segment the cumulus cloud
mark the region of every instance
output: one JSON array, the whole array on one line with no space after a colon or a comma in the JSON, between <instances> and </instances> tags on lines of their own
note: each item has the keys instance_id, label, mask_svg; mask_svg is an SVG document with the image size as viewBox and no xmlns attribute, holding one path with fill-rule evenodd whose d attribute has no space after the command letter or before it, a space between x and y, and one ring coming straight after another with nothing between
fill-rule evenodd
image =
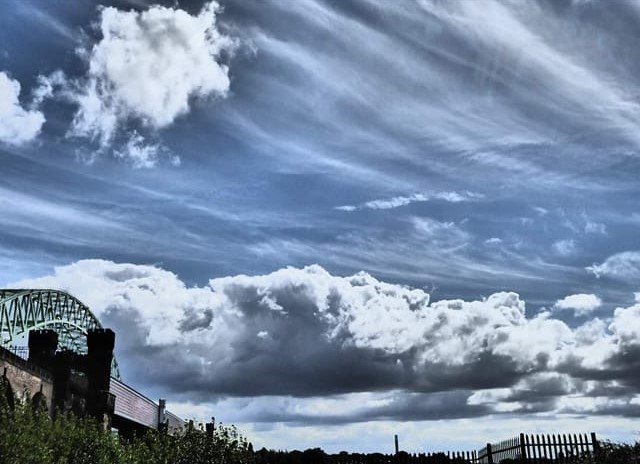
<instances>
[{"instance_id":1,"label":"cumulus cloud","mask_svg":"<svg viewBox=\"0 0 640 464\"><path fill-rule=\"evenodd\" d=\"M598 278L603 276L626 281L634 281L640 278L640 252L634 251L627 251L612 255L603 262L599 264L595 263L591 266L587 267L586 270L592 273Z\"/></svg>"},{"instance_id":2,"label":"cumulus cloud","mask_svg":"<svg viewBox=\"0 0 640 464\"><path fill-rule=\"evenodd\" d=\"M0 72L0 142L15 145L19 145L32 140L38 135L45 121L44 115L39 111L26 109L20 104L19 97L21 90L21 86L19 82L11 78L4 72Z\"/></svg>"},{"instance_id":3,"label":"cumulus cloud","mask_svg":"<svg viewBox=\"0 0 640 464\"><path fill-rule=\"evenodd\" d=\"M214 279L204 288L188 288L173 274L155 267L113 263L105 261L81 261L72 265L58 268L55 275L29 282L20 282L19 286L49 286L66 288L88 303L101 318L121 332L125 344L135 343L129 354L148 353L151 347L156 363L167 356L183 358L154 374L180 389L243 395L285 393L300 395L353 392L396 387L436 390L447 385L473 383L474 365L486 367L493 355L475 356L473 347L494 346L495 325L517 325L524 322L524 305L515 294L497 294L482 302L445 301L429 306L429 295L421 290L381 282L363 272L347 278L333 276L317 265L301 269L287 268L262 276L238 276ZM500 343L501 347L496 355L496 368L511 370L511 375L518 375L522 367L507 357L509 343ZM426 366L443 372L433 376L424 371ZM536 363L533 353L522 357L522 361ZM472 335L463 339L454 335L461 331Z\"/></svg>"},{"instance_id":4,"label":"cumulus cloud","mask_svg":"<svg viewBox=\"0 0 640 464\"><path fill-rule=\"evenodd\" d=\"M574 295L569 295L559 300L555 303L554 307L561 310L574 310L577 315L582 315L587 314L594 310L599 308L602 304L601 298L593 294L572 294Z\"/></svg>"},{"instance_id":5,"label":"cumulus cloud","mask_svg":"<svg viewBox=\"0 0 640 464\"><path fill-rule=\"evenodd\" d=\"M471 192L438 192L433 194L418 193L407 196L399 196L383 199L372 200L358 205L346 205L334 207L335 209L348 212L364 209L381 210L397 208L413 203L420 202L425 202L435 200L445 201L454 203L473 200L474 199L482 198L482 195Z\"/></svg>"},{"instance_id":6,"label":"cumulus cloud","mask_svg":"<svg viewBox=\"0 0 640 464\"><path fill-rule=\"evenodd\" d=\"M155 383L198 402L215 400L218 396L255 397L266 395L289 395L309 398L323 394L339 403L370 392L390 392L346 417L339 414L294 408L262 411L263 420L308 421L315 417L327 423L388 418L428 418L461 417L504 412L577 411L596 397L595 410L604 413L619 403L630 404L640 386L639 368L640 341L640 304L616 309L610 320L592 319L574 328L544 311L528 317L524 301L514 292L500 292L475 301L453 300L433 301L424 290L383 282L364 272L345 277L334 276L319 266L280 269L270 274L253 276L241 275L212 279L206 287L188 287L175 274L153 266L121 264L100 260L86 260L57 268L52 276L15 283L20 287L50 287L66 289L88 304L103 322L117 331L117 348L125 380ZM556 307L595 308L595 301L582 295L572 295L558 302ZM560 405L559 398L570 393L575 398L586 398L580 403ZM464 404L447 412L435 403ZM638 404L626 414L640 414Z\"/></svg>"},{"instance_id":7,"label":"cumulus cloud","mask_svg":"<svg viewBox=\"0 0 640 464\"><path fill-rule=\"evenodd\" d=\"M216 2L208 2L196 16L181 9L154 5L143 11L123 11L113 7L101 8L98 24L101 39L89 49L81 50L81 56L86 60L88 69L86 75L76 79L68 77L61 71L40 78L40 86L33 94L37 102L56 96L78 105L68 135L97 141L102 150L112 147L119 131L126 132L123 145L114 151L116 157L127 159L134 167L149 167L154 166L162 149L157 145L144 143L143 135L129 128L130 122L151 130L165 128L179 117L189 112L193 101L226 96L230 85L229 70L220 57L224 51L230 52L236 47L233 40L219 32L215 21L219 8Z\"/></svg>"}]
</instances>

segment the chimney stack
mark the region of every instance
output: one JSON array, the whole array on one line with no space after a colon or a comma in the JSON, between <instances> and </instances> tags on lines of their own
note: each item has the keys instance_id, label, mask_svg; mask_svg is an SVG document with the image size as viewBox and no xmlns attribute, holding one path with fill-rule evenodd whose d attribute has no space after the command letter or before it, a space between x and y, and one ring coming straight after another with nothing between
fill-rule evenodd
<instances>
[{"instance_id":1,"label":"chimney stack","mask_svg":"<svg viewBox=\"0 0 640 464\"><path fill-rule=\"evenodd\" d=\"M399 452L398 435L396 435L398 434L394 435L395 447L395 454L397 455Z\"/></svg>"}]
</instances>

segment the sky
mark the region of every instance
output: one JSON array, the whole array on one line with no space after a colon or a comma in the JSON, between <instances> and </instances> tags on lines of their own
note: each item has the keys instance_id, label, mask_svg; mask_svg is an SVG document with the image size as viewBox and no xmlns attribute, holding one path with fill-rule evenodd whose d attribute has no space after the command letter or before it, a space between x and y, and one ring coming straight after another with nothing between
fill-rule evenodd
<instances>
[{"instance_id":1,"label":"sky","mask_svg":"<svg viewBox=\"0 0 640 464\"><path fill-rule=\"evenodd\" d=\"M385 2L369 0L149 1L0 0L0 285L7 287L51 287L67 290L88 304L104 325L117 331L116 353L124 380L150 396L167 398L170 409L184 416L234 423L258 447L392 452L395 432L406 451L468 450L524 432L594 432L615 440L635 441L640 410L640 205L640 46L640 1L579 0L404 0Z\"/></svg>"}]
</instances>

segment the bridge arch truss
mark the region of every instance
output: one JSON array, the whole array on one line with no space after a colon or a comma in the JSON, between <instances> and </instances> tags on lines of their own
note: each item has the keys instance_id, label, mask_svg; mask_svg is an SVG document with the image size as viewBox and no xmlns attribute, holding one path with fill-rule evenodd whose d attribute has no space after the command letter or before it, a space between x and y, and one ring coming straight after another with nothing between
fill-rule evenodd
<instances>
[{"instance_id":1,"label":"bridge arch truss","mask_svg":"<svg viewBox=\"0 0 640 464\"><path fill-rule=\"evenodd\" d=\"M2 347L7 348L24 345L29 330L50 329L58 332L58 348L70 350L80 354L87 354L86 336L89 330L102 328L100 322L86 305L72 295L63 291L51 289L0 289L0 343ZM120 378L118 366L114 356L112 368L112 377Z\"/></svg>"}]
</instances>

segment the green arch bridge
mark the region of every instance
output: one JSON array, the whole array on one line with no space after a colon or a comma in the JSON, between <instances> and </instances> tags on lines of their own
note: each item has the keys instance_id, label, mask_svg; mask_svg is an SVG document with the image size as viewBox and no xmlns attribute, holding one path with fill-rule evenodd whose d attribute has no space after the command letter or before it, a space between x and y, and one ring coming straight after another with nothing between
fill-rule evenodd
<instances>
[{"instance_id":1,"label":"green arch bridge","mask_svg":"<svg viewBox=\"0 0 640 464\"><path fill-rule=\"evenodd\" d=\"M88 355L87 337L99 332L103 327L89 307L72 295L64 291L52 289L0 289L0 348L0 361L8 359L17 366L27 362L29 332L45 329L55 331L57 335L57 351L71 351L80 355ZM186 425L185 421L165 409L165 401L161 400L157 403L121 381L117 362L114 355L111 364L111 373L108 390L115 400L113 414L113 424L119 429L159 428L162 424L170 430L183 429Z\"/></svg>"},{"instance_id":2,"label":"green arch bridge","mask_svg":"<svg viewBox=\"0 0 640 464\"><path fill-rule=\"evenodd\" d=\"M86 336L89 330L103 328L100 323L87 306L75 297L63 291L51 289L0 289L0 346L9 350L24 346L30 330L51 329L58 333L58 343L59 349L66 349L81 354L87 354ZM120 381L120 375L115 355L112 363L111 376Z\"/></svg>"}]
</instances>

